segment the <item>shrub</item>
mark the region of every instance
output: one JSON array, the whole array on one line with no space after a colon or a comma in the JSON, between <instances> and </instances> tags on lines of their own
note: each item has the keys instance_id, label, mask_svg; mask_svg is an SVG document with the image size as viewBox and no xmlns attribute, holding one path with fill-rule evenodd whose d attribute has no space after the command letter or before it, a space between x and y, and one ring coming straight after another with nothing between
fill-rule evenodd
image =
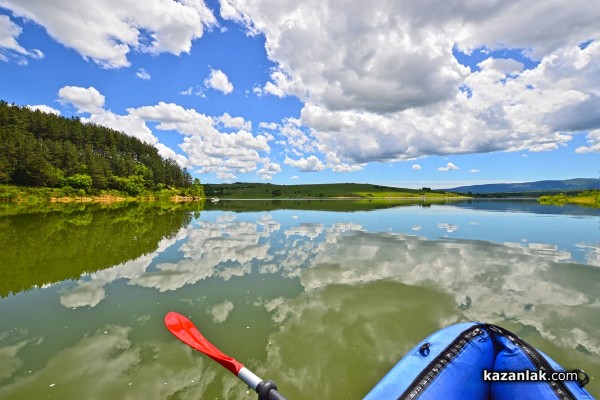
<instances>
[{"instance_id":1,"label":"shrub","mask_svg":"<svg viewBox=\"0 0 600 400\"><path fill-rule=\"evenodd\" d=\"M144 183L143 179L139 176L131 176L127 178L119 177L114 177L114 180L116 188L132 196L136 196L140 194L144 191Z\"/></svg>"},{"instance_id":2,"label":"shrub","mask_svg":"<svg viewBox=\"0 0 600 400\"><path fill-rule=\"evenodd\" d=\"M64 185L76 189L82 189L87 190L91 188L93 182L91 176L84 174L75 174L75 175L68 177L64 180Z\"/></svg>"}]
</instances>

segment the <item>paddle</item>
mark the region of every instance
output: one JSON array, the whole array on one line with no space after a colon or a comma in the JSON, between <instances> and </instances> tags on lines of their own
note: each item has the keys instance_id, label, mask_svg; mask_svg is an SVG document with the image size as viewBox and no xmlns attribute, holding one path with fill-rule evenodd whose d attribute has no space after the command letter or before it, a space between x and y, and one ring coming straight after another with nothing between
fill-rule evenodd
<instances>
[{"instance_id":1,"label":"paddle","mask_svg":"<svg viewBox=\"0 0 600 400\"><path fill-rule=\"evenodd\" d=\"M218 349L204 337L190 320L184 316L175 312L169 312L165 317L165 324L168 330L181 341L211 358L230 371L258 393L258 400L287 400L277 391L277 387L271 380L264 381L246 368L239 362L223 353Z\"/></svg>"}]
</instances>

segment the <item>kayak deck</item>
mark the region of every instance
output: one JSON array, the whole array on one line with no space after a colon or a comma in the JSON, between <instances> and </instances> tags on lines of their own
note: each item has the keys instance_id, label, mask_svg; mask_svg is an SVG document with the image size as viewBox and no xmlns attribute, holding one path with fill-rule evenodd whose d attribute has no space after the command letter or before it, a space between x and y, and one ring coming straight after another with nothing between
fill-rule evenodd
<instances>
[{"instance_id":1,"label":"kayak deck","mask_svg":"<svg viewBox=\"0 0 600 400\"><path fill-rule=\"evenodd\" d=\"M510 332L498 326L476 322L453 325L436 332L417 345L390 370L386 375L367 395L364 400L408 399L415 400L444 399L498 399L530 399L534 400L557 399L594 399L583 387L586 377L583 371L574 371L572 375L562 374L560 378L567 377L572 380L552 379L555 372L566 372L562 367L549 357Z\"/></svg>"}]
</instances>

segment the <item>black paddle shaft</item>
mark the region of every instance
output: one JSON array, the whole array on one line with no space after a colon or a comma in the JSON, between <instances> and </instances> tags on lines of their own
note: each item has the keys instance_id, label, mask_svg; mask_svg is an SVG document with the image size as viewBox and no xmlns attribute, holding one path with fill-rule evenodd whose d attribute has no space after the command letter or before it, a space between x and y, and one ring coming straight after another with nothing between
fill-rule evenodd
<instances>
[{"instance_id":1,"label":"black paddle shaft","mask_svg":"<svg viewBox=\"0 0 600 400\"><path fill-rule=\"evenodd\" d=\"M256 391L258 394L258 400L288 400L278 392L276 384L273 381L267 380L265 381L261 381L257 386Z\"/></svg>"}]
</instances>

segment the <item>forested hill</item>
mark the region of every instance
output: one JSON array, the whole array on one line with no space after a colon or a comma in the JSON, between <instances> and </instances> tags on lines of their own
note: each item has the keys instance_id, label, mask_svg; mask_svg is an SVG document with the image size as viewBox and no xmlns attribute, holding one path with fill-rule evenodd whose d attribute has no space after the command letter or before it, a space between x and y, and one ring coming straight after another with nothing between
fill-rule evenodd
<instances>
[{"instance_id":1,"label":"forested hill","mask_svg":"<svg viewBox=\"0 0 600 400\"><path fill-rule=\"evenodd\" d=\"M166 186L179 187L188 187L191 183L191 176L186 170L179 167L174 160L162 158L158 153L156 148L135 138L105 127L82 122L77 118L67 118L32 110L0 101L0 183L33 186L58 187L65 186L82 189L114 189L124 191L134 195L143 190L151 190L160 189Z\"/></svg>"}]
</instances>

